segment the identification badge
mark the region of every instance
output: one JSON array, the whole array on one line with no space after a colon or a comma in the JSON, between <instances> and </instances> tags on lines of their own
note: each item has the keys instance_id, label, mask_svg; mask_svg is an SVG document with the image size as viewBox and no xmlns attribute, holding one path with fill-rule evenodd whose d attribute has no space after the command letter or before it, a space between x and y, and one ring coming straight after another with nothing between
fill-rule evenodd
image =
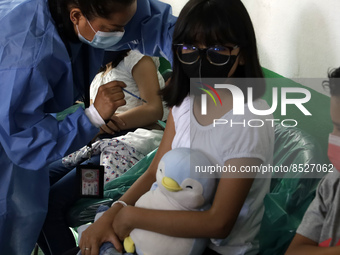
<instances>
[{"instance_id":1,"label":"identification badge","mask_svg":"<svg viewBox=\"0 0 340 255\"><path fill-rule=\"evenodd\" d=\"M95 198L103 198L103 193L104 171L104 166L98 165L86 164L88 165L78 165L77 168L77 179L79 183L79 189L80 197Z\"/></svg>"}]
</instances>

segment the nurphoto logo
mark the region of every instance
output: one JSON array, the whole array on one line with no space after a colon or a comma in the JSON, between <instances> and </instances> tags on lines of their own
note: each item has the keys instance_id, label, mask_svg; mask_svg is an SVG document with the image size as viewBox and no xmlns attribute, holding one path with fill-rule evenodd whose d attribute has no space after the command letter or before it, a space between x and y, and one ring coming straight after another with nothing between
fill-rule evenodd
<instances>
[{"instance_id":1,"label":"nurphoto logo","mask_svg":"<svg viewBox=\"0 0 340 255\"><path fill-rule=\"evenodd\" d=\"M219 105L224 105L217 90L221 93L221 90L229 90L233 99L233 115L244 115L245 111L245 107L248 107L249 111L256 116L267 116L273 114L278 108L280 105L280 116L287 116L287 105L294 105L300 112L306 116L313 116L304 105L311 100L311 95L310 91L304 88L296 87L271 87L271 94L272 102L268 109L255 109L253 97L255 88L250 86L246 87L246 97L243 92L237 85L226 83L221 83L221 79L215 79L215 83L210 81L209 83L214 85L209 85L208 82L195 82L197 91L197 88L206 93L201 93L201 115L207 115L207 105L208 94L216 106L218 105L217 101L219 101ZM217 125L238 125L254 127L262 127L265 121L271 122L273 126L275 121L280 121L282 126L290 127L294 127L298 125L298 121L294 119L276 119L272 118L263 120L263 119L252 119L242 122L233 123L232 120L222 119L214 119L213 123L214 127ZM200 87L196 85L200 83ZM295 95L292 99L291 95ZM249 83L248 79L247 83Z\"/></svg>"}]
</instances>

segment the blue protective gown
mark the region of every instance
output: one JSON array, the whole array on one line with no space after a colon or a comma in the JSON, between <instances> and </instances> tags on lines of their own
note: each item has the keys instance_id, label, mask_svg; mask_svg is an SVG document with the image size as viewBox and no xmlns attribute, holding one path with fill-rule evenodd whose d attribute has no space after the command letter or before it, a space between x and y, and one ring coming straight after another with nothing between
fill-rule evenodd
<instances>
[{"instance_id":1,"label":"blue protective gown","mask_svg":"<svg viewBox=\"0 0 340 255\"><path fill-rule=\"evenodd\" d=\"M47 209L49 186L49 174L46 170L46 165L85 145L99 131L91 123L81 108L59 123L50 113L61 111L72 105L79 93L83 93L85 76L88 75L88 80L92 80L102 61L104 51L81 43L69 43L71 57L67 51L65 45L59 36L49 11L47 0L0 0L0 22L1 26L0 41L0 255L23 255L31 253L43 223ZM127 26L125 35L121 42L111 49L135 48L148 55L157 55L164 54L171 58L170 48L172 31L176 19L170 13L171 9L168 5L152 0L138 0L137 13Z\"/></svg>"}]
</instances>

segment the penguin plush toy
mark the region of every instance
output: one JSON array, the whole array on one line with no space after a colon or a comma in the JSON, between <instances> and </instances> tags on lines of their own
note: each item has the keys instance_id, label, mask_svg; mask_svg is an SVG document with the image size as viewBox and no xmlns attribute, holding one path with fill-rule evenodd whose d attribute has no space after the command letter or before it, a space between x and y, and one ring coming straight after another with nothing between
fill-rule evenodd
<instances>
[{"instance_id":1,"label":"penguin plush toy","mask_svg":"<svg viewBox=\"0 0 340 255\"><path fill-rule=\"evenodd\" d=\"M200 176L194 173L196 166L204 167L212 165L209 159L201 152L187 148L177 148L168 152L164 155L159 163L156 175L156 181L153 185L150 191L141 196L134 206L138 207L161 210L188 210L193 211L206 210L210 207L216 188L216 179L211 176ZM209 240L207 239L182 238L169 236L135 228L124 241L124 248L129 253L135 252L139 255L197 255L202 254Z\"/></svg>"}]
</instances>

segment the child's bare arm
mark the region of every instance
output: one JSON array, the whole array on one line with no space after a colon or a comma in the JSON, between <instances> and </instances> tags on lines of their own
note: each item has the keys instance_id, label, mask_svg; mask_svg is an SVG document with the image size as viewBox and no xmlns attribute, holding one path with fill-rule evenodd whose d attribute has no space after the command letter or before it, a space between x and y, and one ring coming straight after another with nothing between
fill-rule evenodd
<instances>
[{"instance_id":1,"label":"child's bare arm","mask_svg":"<svg viewBox=\"0 0 340 255\"><path fill-rule=\"evenodd\" d=\"M167 235L180 237L197 238L203 237L212 238L224 238L228 236L234 225L254 180L253 178L221 178L219 182L212 207L206 211L176 211L152 210L134 207L124 207L116 217L114 224L115 231L121 239L125 238L134 228L139 228ZM261 165L262 161L255 158L244 158L240 159L233 159L226 161L226 165L232 164L239 168L243 165Z\"/></svg>"},{"instance_id":2,"label":"child's bare arm","mask_svg":"<svg viewBox=\"0 0 340 255\"><path fill-rule=\"evenodd\" d=\"M110 133L110 127L112 131L113 130L124 130L133 128L144 127L150 125L154 123L158 120L162 119L163 113L163 107L161 97L158 93L160 89L156 66L151 58L147 56L145 56L133 67L132 72L133 77L138 87L140 93L140 97L144 99L148 103L143 103L142 105L135 107L127 111L122 113L116 114L116 117L119 117L125 125L123 125L119 122L113 121L108 123L108 128L103 131ZM117 127L111 126L113 125Z\"/></svg>"},{"instance_id":3,"label":"child's bare arm","mask_svg":"<svg viewBox=\"0 0 340 255\"><path fill-rule=\"evenodd\" d=\"M319 247L317 242L315 242L312 240L302 235L298 234L296 234L291 243L288 249L285 254L288 255L336 255L340 254L340 246L328 247Z\"/></svg>"}]
</instances>

